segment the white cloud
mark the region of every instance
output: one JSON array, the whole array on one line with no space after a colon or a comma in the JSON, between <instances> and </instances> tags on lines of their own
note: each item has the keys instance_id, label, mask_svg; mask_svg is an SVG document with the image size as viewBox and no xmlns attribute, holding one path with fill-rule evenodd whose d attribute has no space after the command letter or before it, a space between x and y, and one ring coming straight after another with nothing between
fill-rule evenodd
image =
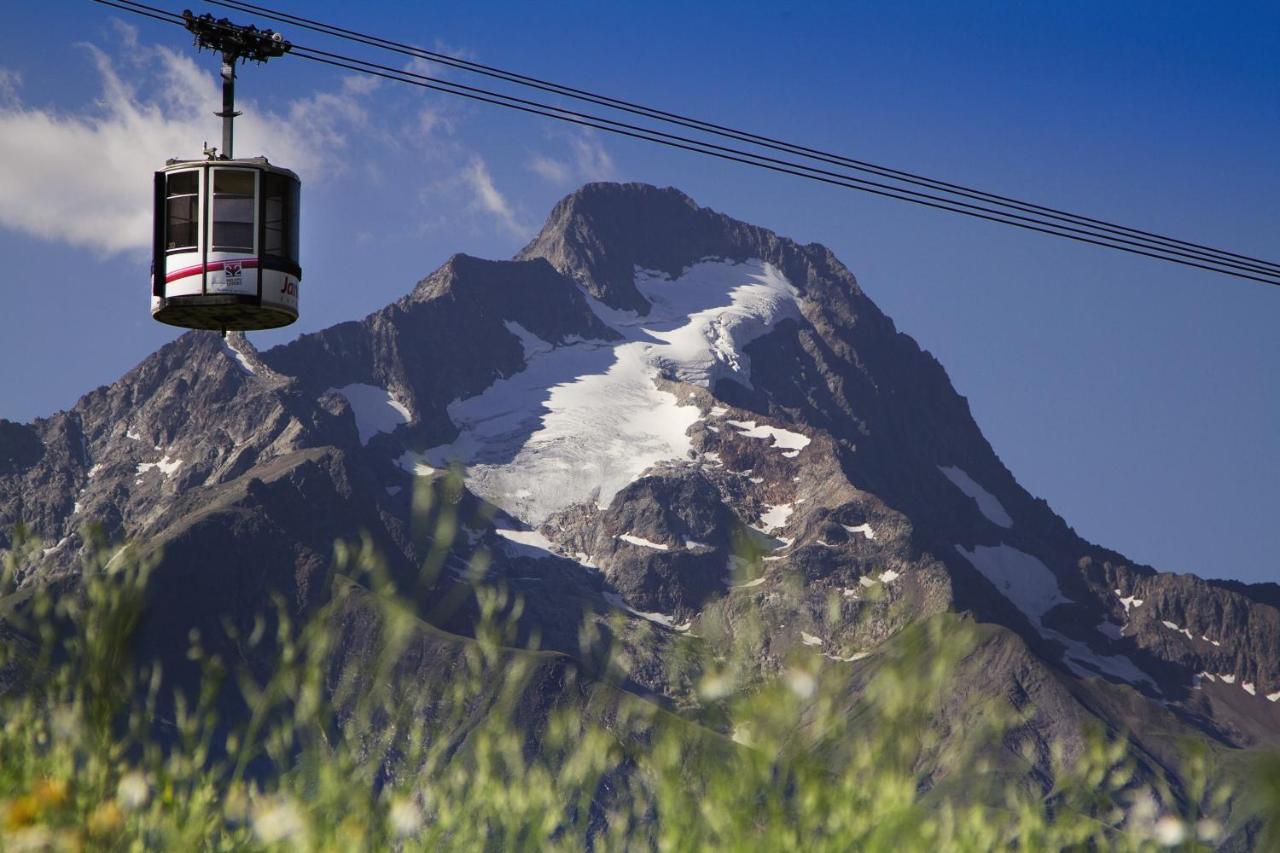
<instances>
[{"instance_id":1,"label":"white cloud","mask_svg":"<svg viewBox=\"0 0 1280 853\"><path fill-rule=\"evenodd\" d=\"M418 131L424 139L429 139L439 130L451 135L456 129L456 121L441 108L425 107L418 112Z\"/></svg>"},{"instance_id":2,"label":"white cloud","mask_svg":"<svg viewBox=\"0 0 1280 853\"><path fill-rule=\"evenodd\" d=\"M0 187L0 227L110 253L139 249L149 245L151 226L151 173L172 157L199 157L202 142L220 143L220 122L210 114L220 107L220 84L214 72L199 67L194 60L164 48L134 47L124 62L86 44L101 86L101 97L90 109L72 113L24 104L17 88L20 79L13 72L0 72ZM345 146L348 133L368 121L361 103L369 85L366 81L347 81L335 92L323 92L292 102L283 116L261 110L248 98L237 104L246 114L236 122L236 154L263 155L300 173L305 180L335 160L333 152ZM154 91L141 92L134 81L162 80Z\"/></svg>"},{"instance_id":3,"label":"white cloud","mask_svg":"<svg viewBox=\"0 0 1280 853\"><path fill-rule=\"evenodd\" d=\"M561 186L579 182L612 180L616 178L617 172L613 159L596 134L588 129L571 133L554 133L550 135L563 139L567 150L559 158L541 154L533 156L526 165L528 169L554 185Z\"/></svg>"},{"instance_id":4,"label":"white cloud","mask_svg":"<svg viewBox=\"0 0 1280 853\"><path fill-rule=\"evenodd\" d=\"M463 178L473 194L472 206L491 215L503 229L515 236L528 239L532 234L532 230L519 222L509 201L496 187L484 161L478 157L473 157L462 173Z\"/></svg>"},{"instance_id":5,"label":"white cloud","mask_svg":"<svg viewBox=\"0 0 1280 853\"><path fill-rule=\"evenodd\" d=\"M0 67L0 108L11 108L18 103L17 91L22 81L22 77L20 73L14 70Z\"/></svg>"},{"instance_id":6,"label":"white cloud","mask_svg":"<svg viewBox=\"0 0 1280 853\"><path fill-rule=\"evenodd\" d=\"M594 132L585 131L571 138L570 143L579 176L588 181L601 181L610 180L616 177L616 168L611 156Z\"/></svg>"},{"instance_id":7,"label":"white cloud","mask_svg":"<svg viewBox=\"0 0 1280 853\"><path fill-rule=\"evenodd\" d=\"M572 179L572 173L567 163L544 156L535 156L529 163L529 168L534 172L551 183L560 185L569 183Z\"/></svg>"}]
</instances>

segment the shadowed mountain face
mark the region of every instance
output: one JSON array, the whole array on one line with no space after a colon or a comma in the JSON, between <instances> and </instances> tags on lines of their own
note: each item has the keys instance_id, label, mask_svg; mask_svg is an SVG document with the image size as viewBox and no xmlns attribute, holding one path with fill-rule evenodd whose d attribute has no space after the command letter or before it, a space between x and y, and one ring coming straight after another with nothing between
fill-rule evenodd
<instances>
[{"instance_id":1,"label":"shadowed mountain face","mask_svg":"<svg viewBox=\"0 0 1280 853\"><path fill-rule=\"evenodd\" d=\"M143 652L177 660L191 626L211 638L225 620L247 626L276 592L300 615L326 594L334 538L369 534L397 578L410 579L433 542L410 519L415 487L436 488L449 464L464 465L463 527L438 580L421 597L424 615L446 631L468 632L470 607L437 607L467 585L462 570L475 548L496 554L491 572L527 598L522 631L571 656L579 655L577 625L615 611L657 625L654 643L696 642L703 620L731 622L747 601L766 619L765 670L798 647L854 674L907 624L955 610L991 625L980 688L1036 709L1028 728L1041 744L1074 738L1085 719L1131 731L1157 764L1166 744L1146 730L1195 732L1233 749L1280 744L1280 597L1273 588L1159 573L1082 539L1002 465L938 362L880 311L833 254L700 207L675 189L593 183L558 203L538 237L511 262L456 256L387 308L263 353L237 335L187 334L67 411L25 426L0 422L0 528L25 522L50 545L25 571L26 582L74 579L83 523L164 546L141 639ZM674 700L681 689L655 662L637 666L628 689Z\"/></svg>"}]
</instances>

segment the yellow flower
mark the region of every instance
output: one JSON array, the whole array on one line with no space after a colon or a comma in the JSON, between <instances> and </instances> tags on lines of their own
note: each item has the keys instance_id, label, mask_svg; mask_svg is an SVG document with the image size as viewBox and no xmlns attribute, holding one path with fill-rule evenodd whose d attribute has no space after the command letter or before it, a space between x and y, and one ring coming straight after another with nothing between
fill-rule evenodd
<instances>
[{"instance_id":1,"label":"yellow flower","mask_svg":"<svg viewBox=\"0 0 1280 853\"><path fill-rule=\"evenodd\" d=\"M68 796L68 785L65 780L45 778L38 783L33 794L41 808L54 808L65 802Z\"/></svg>"},{"instance_id":2,"label":"yellow flower","mask_svg":"<svg viewBox=\"0 0 1280 853\"><path fill-rule=\"evenodd\" d=\"M114 800L108 800L97 807L88 817L86 827L90 835L97 838L108 837L115 834L121 827L123 823L123 812Z\"/></svg>"},{"instance_id":3,"label":"yellow flower","mask_svg":"<svg viewBox=\"0 0 1280 853\"><path fill-rule=\"evenodd\" d=\"M30 825L34 822L39 812L39 803L33 795L26 795L10 802L6 808L5 823L7 828L11 830Z\"/></svg>"}]
</instances>

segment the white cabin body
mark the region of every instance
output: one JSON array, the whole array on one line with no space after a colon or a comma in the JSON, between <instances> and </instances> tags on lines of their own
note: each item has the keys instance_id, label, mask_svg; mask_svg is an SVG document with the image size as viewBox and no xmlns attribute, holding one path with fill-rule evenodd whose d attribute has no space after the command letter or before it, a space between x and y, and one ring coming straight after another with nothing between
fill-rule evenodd
<instances>
[{"instance_id":1,"label":"white cabin body","mask_svg":"<svg viewBox=\"0 0 1280 853\"><path fill-rule=\"evenodd\" d=\"M259 159L169 161L163 170L155 173L155 212L151 310L155 320L188 328L218 330L250 330L282 327L297 320L301 271L298 253L300 182L294 173Z\"/></svg>"}]
</instances>

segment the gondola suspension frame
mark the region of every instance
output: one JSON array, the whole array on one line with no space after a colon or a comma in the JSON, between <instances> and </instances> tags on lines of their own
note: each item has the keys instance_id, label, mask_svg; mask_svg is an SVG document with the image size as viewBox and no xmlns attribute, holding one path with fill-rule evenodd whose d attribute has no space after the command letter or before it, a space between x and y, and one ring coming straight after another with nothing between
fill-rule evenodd
<instances>
[{"instance_id":1,"label":"gondola suspension frame","mask_svg":"<svg viewBox=\"0 0 1280 853\"><path fill-rule=\"evenodd\" d=\"M269 163L265 157L234 159L235 79L239 61L263 62L286 54L292 47L278 32L239 25L207 14L197 16L187 10L182 17L198 48L221 53L222 110L214 114L222 119L222 151L205 147L203 160L171 160L154 176L155 227L152 272L152 315L158 321L187 328L227 331L275 328L293 323L298 315L298 287L301 277L298 253L300 182L295 173Z\"/></svg>"}]
</instances>

